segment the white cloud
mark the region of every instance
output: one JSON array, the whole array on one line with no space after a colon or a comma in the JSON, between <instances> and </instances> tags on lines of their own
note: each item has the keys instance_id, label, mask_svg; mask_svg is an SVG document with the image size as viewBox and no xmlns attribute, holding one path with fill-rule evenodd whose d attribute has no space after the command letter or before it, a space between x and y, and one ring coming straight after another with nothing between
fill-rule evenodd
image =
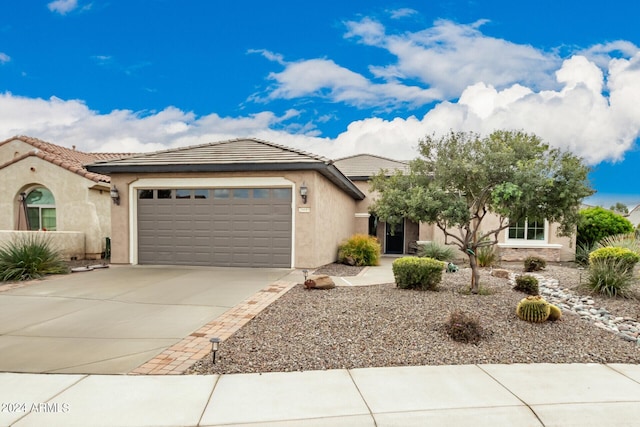
<instances>
[{"instance_id":1,"label":"white cloud","mask_svg":"<svg viewBox=\"0 0 640 427\"><path fill-rule=\"evenodd\" d=\"M58 14L64 15L72 11L78 7L77 0L56 0L47 4L47 6L51 12L60 13Z\"/></svg>"},{"instance_id":2,"label":"white cloud","mask_svg":"<svg viewBox=\"0 0 640 427\"><path fill-rule=\"evenodd\" d=\"M0 52L0 64L3 64L11 61L11 57L8 55L2 52Z\"/></svg>"},{"instance_id":3,"label":"white cloud","mask_svg":"<svg viewBox=\"0 0 640 427\"><path fill-rule=\"evenodd\" d=\"M415 9L407 8L401 8L399 9L391 10L389 11L391 19L399 19L414 15L418 13Z\"/></svg>"},{"instance_id":4,"label":"white cloud","mask_svg":"<svg viewBox=\"0 0 640 427\"><path fill-rule=\"evenodd\" d=\"M473 131L487 134L496 129L515 129L534 133L553 146L569 150L583 157L592 165L605 160L620 160L640 135L640 52L631 58L612 59L605 73L584 56L575 56L564 61L555 74L558 90L535 91L518 83L501 90L487 83L477 83L466 88L457 102L441 102L421 118L413 116L388 120L374 117L352 122L337 138L321 138L314 123L304 123L300 111L291 109L279 115L269 111L247 116L225 117L214 114L199 116L170 106L159 112L144 113L125 110L115 110L107 114L98 114L80 100L38 99L15 96L9 93L0 94L0 140L16 134L25 134L66 146L76 145L81 150L96 151L136 152L155 150L241 137L257 137L334 158L362 152L368 152L394 158L407 159L415 157L418 140L426 135L447 133L451 130ZM368 87L358 77L345 72L345 79L353 79L355 90ZM299 91L315 90L313 85Z\"/></svg>"},{"instance_id":5,"label":"white cloud","mask_svg":"<svg viewBox=\"0 0 640 427\"><path fill-rule=\"evenodd\" d=\"M307 97L318 97L362 108L369 108L373 107L386 108L398 105L402 103L418 106L431 102L436 98L434 91L416 86L410 86L392 82L378 84L370 81L361 75L338 65L333 60L321 59L314 59L297 62L285 63L284 71L277 73L271 73L268 78L276 83L270 88L267 96L254 95L250 99L256 101L263 101L277 99L291 99Z\"/></svg>"}]
</instances>

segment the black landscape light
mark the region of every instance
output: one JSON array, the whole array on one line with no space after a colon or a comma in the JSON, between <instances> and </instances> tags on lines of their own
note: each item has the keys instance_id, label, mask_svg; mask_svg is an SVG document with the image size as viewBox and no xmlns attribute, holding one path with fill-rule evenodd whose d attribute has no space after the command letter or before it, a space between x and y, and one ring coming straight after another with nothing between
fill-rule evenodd
<instances>
[{"instance_id":1,"label":"black landscape light","mask_svg":"<svg viewBox=\"0 0 640 427\"><path fill-rule=\"evenodd\" d=\"M304 280L306 283L308 275L308 271L307 269L303 269L302 272L304 276Z\"/></svg>"},{"instance_id":2,"label":"black landscape light","mask_svg":"<svg viewBox=\"0 0 640 427\"><path fill-rule=\"evenodd\" d=\"M215 364L216 362L216 352L217 352L219 348L220 340L218 337L214 337L210 339L210 341L212 345L212 363Z\"/></svg>"}]
</instances>

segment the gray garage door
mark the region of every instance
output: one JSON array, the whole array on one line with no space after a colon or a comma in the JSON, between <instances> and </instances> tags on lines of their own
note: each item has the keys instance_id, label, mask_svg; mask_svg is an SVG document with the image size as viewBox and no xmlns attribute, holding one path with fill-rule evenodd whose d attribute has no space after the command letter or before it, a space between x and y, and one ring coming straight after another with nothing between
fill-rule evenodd
<instances>
[{"instance_id":1,"label":"gray garage door","mask_svg":"<svg viewBox=\"0 0 640 427\"><path fill-rule=\"evenodd\" d=\"M194 189L184 188L180 189L160 189L138 190L138 263L145 264L262 267L290 267L292 233L291 188L228 188Z\"/></svg>"}]
</instances>

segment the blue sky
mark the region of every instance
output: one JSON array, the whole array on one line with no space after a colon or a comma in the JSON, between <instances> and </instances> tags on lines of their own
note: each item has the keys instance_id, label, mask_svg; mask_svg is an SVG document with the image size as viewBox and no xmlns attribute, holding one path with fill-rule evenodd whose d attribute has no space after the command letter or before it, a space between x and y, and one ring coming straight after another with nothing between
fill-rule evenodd
<instances>
[{"instance_id":1,"label":"blue sky","mask_svg":"<svg viewBox=\"0 0 640 427\"><path fill-rule=\"evenodd\" d=\"M20 133L86 151L140 152L249 136L257 137L334 158L364 152L402 159L414 158L419 138L455 129L488 133L495 129L520 129L537 134L552 145L575 152L595 168L590 179L598 192L589 202L608 206L619 200L632 207L640 202L640 148L640 33L637 29L640 2L625 0L593 3L543 0L525 5L511 1L389 1L363 0L311 2L292 1L134 0L27 0L0 3L0 140Z\"/></svg>"}]
</instances>

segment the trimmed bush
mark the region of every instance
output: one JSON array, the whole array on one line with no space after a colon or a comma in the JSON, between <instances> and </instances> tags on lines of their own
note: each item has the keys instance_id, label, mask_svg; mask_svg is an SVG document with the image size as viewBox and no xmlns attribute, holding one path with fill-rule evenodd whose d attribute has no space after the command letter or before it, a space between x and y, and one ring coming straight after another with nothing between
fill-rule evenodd
<instances>
[{"instance_id":1,"label":"trimmed bush","mask_svg":"<svg viewBox=\"0 0 640 427\"><path fill-rule=\"evenodd\" d=\"M445 245L435 242L428 242L430 243L422 244L418 251L418 256L422 257L426 257L434 259L441 261L451 261L455 259L455 249L450 246Z\"/></svg>"},{"instance_id":2,"label":"trimmed bush","mask_svg":"<svg viewBox=\"0 0 640 427\"><path fill-rule=\"evenodd\" d=\"M12 242L5 244L0 250L0 281L22 281L36 279L51 274L64 274L70 272L58 251L52 248L49 239L36 234L30 234L26 237L20 238Z\"/></svg>"},{"instance_id":3,"label":"trimmed bush","mask_svg":"<svg viewBox=\"0 0 640 427\"><path fill-rule=\"evenodd\" d=\"M633 232L633 226L629 220L620 215L601 207L592 207L579 211L580 219L577 228L577 244L588 243L592 245L604 238L608 236L619 234L624 234Z\"/></svg>"},{"instance_id":4,"label":"trimmed bush","mask_svg":"<svg viewBox=\"0 0 640 427\"><path fill-rule=\"evenodd\" d=\"M513 289L517 291L523 292L529 295L539 295L539 282L536 277L529 275L520 275L522 276L517 276L515 280L516 284Z\"/></svg>"},{"instance_id":5,"label":"trimmed bush","mask_svg":"<svg viewBox=\"0 0 640 427\"><path fill-rule=\"evenodd\" d=\"M374 266L379 264L379 262L381 251L381 245L375 237L362 234L355 234L341 244L338 250L338 262L349 265L364 266Z\"/></svg>"},{"instance_id":6,"label":"trimmed bush","mask_svg":"<svg viewBox=\"0 0 640 427\"><path fill-rule=\"evenodd\" d=\"M627 248L619 247L605 247L593 250L589 256L589 262L591 265L595 261L601 261L615 263L619 268L632 271L634 267L640 260L640 255Z\"/></svg>"},{"instance_id":7,"label":"trimmed bush","mask_svg":"<svg viewBox=\"0 0 640 427\"><path fill-rule=\"evenodd\" d=\"M483 329L478 320L461 311L457 310L450 314L448 321L445 324L446 331L453 340L459 342L477 344L481 339L483 335Z\"/></svg>"},{"instance_id":8,"label":"trimmed bush","mask_svg":"<svg viewBox=\"0 0 640 427\"><path fill-rule=\"evenodd\" d=\"M623 296L627 293L628 289L634 282L633 271L629 266L627 262L621 259L615 259L601 258L595 257L590 263L586 285L594 291L610 297Z\"/></svg>"},{"instance_id":9,"label":"trimmed bush","mask_svg":"<svg viewBox=\"0 0 640 427\"><path fill-rule=\"evenodd\" d=\"M524 268L525 272L531 272L543 270L546 266L546 260L536 256L528 256L524 261Z\"/></svg>"},{"instance_id":10,"label":"trimmed bush","mask_svg":"<svg viewBox=\"0 0 640 427\"><path fill-rule=\"evenodd\" d=\"M410 257L403 257L395 260L392 264L392 268L397 287L405 289L435 290L442 279L442 272L447 263L430 258Z\"/></svg>"}]
</instances>

